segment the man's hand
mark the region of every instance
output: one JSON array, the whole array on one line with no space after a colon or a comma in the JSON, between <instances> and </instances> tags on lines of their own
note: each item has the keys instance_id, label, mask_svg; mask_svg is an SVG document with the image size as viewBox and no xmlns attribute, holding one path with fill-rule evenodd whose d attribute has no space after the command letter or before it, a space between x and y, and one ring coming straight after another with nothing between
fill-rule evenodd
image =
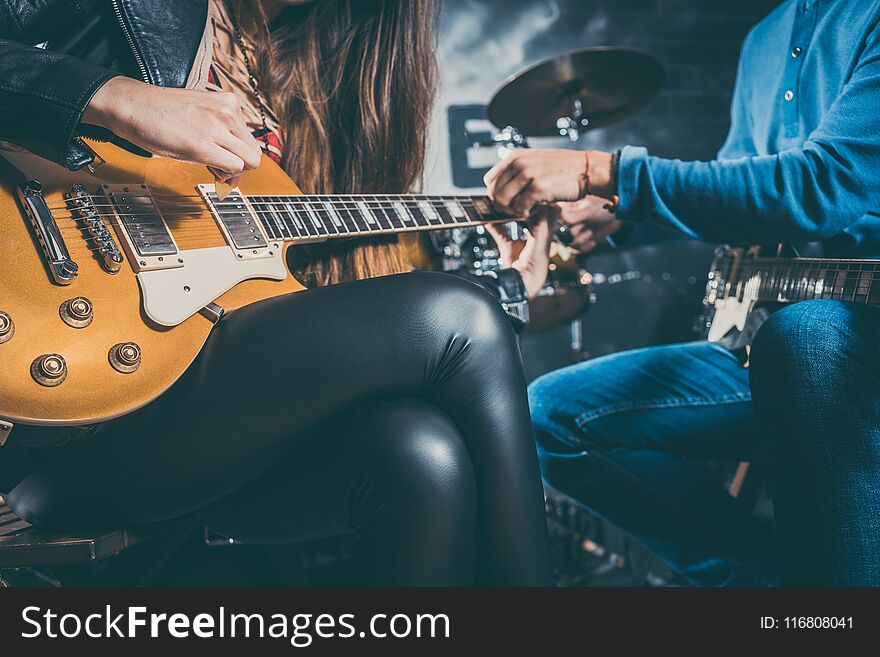
<instances>
[{"instance_id":1,"label":"man's hand","mask_svg":"<svg viewBox=\"0 0 880 657\"><path fill-rule=\"evenodd\" d=\"M578 151L563 149L514 150L510 155L487 173L484 179L489 195L496 204L520 216L528 216L536 205L579 200L589 193L610 196L610 184L611 154L592 151Z\"/></svg>"},{"instance_id":2,"label":"man's hand","mask_svg":"<svg viewBox=\"0 0 880 657\"><path fill-rule=\"evenodd\" d=\"M514 240L503 226L488 224L486 228L497 244L503 262L520 273L529 299L536 297L544 284L548 275L550 242L556 215L550 208L539 208L530 220L530 229L526 230L526 240Z\"/></svg>"},{"instance_id":3,"label":"man's hand","mask_svg":"<svg viewBox=\"0 0 880 657\"><path fill-rule=\"evenodd\" d=\"M582 253L587 253L591 251L608 237L613 234L622 226L622 222L612 213L606 209L608 202L604 199L594 196L588 196L578 201L558 203L560 222L566 226L573 240L566 246Z\"/></svg>"},{"instance_id":4,"label":"man's hand","mask_svg":"<svg viewBox=\"0 0 880 657\"><path fill-rule=\"evenodd\" d=\"M232 93L203 91L158 87L120 76L107 81L93 97L83 116L83 122L107 128L120 137L156 155L201 164L209 168L219 182L228 182L234 186L245 171L255 169L261 164L262 152L259 142L253 137L246 123L238 101Z\"/></svg>"}]
</instances>

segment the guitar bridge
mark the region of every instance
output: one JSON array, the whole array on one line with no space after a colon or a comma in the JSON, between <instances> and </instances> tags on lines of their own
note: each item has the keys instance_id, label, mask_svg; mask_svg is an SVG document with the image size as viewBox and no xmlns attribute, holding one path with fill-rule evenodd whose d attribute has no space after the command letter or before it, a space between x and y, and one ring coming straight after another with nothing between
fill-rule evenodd
<instances>
[{"instance_id":1,"label":"guitar bridge","mask_svg":"<svg viewBox=\"0 0 880 657\"><path fill-rule=\"evenodd\" d=\"M102 266L108 273L115 274L120 271L123 258L118 246L112 235L107 228L91 197L82 185L76 184L66 196L71 212L83 222L98 252Z\"/></svg>"},{"instance_id":2,"label":"guitar bridge","mask_svg":"<svg viewBox=\"0 0 880 657\"><path fill-rule=\"evenodd\" d=\"M24 210L30 219L43 250L53 280L60 285L69 285L75 280L78 274L78 265L71 257L54 217L42 194L42 186L37 181L29 181L18 186L17 193L20 202Z\"/></svg>"}]
</instances>

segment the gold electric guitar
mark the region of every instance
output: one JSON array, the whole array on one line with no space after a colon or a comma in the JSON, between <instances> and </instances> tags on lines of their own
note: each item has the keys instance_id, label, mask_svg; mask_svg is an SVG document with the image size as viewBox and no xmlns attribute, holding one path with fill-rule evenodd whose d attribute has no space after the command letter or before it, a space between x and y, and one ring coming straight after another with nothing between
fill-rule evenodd
<instances>
[{"instance_id":1,"label":"gold electric guitar","mask_svg":"<svg viewBox=\"0 0 880 657\"><path fill-rule=\"evenodd\" d=\"M16 423L48 425L84 425L112 419L142 407L165 392L188 369L221 315L261 300L305 289L287 270L286 252L293 245L338 238L467 226L507 220L485 197L416 196L307 196L268 158L225 198L218 198L210 175L204 167L164 159L139 157L110 144L90 143L98 156L90 171L74 173L25 152L8 149L0 169L0 445Z\"/></svg>"}]
</instances>

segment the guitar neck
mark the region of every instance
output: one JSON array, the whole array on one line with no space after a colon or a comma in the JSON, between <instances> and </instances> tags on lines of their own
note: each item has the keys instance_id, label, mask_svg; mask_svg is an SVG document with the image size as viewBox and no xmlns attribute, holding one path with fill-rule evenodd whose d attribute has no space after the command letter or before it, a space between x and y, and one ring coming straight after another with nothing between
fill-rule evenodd
<instances>
[{"instance_id":1,"label":"guitar neck","mask_svg":"<svg viewBox=\"0 0 880 657\"><path fill-rule=\"evenodd\" d=\"M789 303L818 299L830 299L848 301L880 307L880 261L843 259L775 258L758 257L739 261L741 270L734 275L738 282L735 290L730 291L730 296L746 297L750 300Z\"/></svg>"},{"instance_id":2,"label":"guitar neck","mask_svg":"<svg viewBox=\"0 0 880 657\"><path fill-rule=\"evenodd\" d=\"M257 216L270 239L275 240L307 242L335 238L346 238L384 234L462 227L513 220L513 216L497 211L488 197L480 196L374 195L341 195L243 196L235 195L221 201L211 199L217 213L233 215L240 210L243 199Z\"/></svg>"}]
</instances>

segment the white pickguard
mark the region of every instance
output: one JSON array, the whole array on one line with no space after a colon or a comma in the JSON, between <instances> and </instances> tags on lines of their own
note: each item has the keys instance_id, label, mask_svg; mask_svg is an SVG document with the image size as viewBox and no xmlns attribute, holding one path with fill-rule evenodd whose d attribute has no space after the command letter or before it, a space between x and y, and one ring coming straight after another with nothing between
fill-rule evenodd
<instances>
[{"instance_id":1,"label":"white pickguard","mask_svg":"<svg viewBox=\"0 0 880 657\"><path fill-rule=\"evenodd\" d=\"M153 321L163 326L176 326L209 304L237 284L246 280L258 278L284 280L288 275L281 249L276 249L273 256L258 259L238 260L230 247L217 247L204 249L182 251L180 255L185 261L185 266L180 268L140 272L137 276L142 291L145 314Z\"/></svg>"},{"instance_id":2,"label":"white pickguard","mask_svg":"<svg viewBox=\"0 0 880 657\"><path fill-rule=\"evenodd\" d=\"M750 300L739 301L735 298L728 298L717 302L708 335L708 342L717 342L727 334L734 326L740 331L744 329L748 315L755 303Z\"/></svg>"}]
</instances>

